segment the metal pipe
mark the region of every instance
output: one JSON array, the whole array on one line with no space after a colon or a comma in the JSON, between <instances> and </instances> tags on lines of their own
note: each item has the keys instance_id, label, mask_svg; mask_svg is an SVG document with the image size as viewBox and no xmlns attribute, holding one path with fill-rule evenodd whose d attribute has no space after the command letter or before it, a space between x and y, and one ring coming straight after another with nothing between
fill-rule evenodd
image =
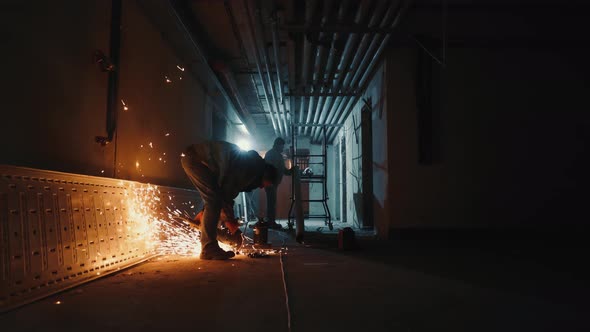
<instances>
[{"instance_id":1,"label":"metal pipe","mask_svg":"<svg viewBox=\"0 0 590 332\"><path fill-rule=\"evenodd\" d=\"M208 64L208 59L200 44L196 41L187 24L179 12L175 5L177 1L168 2L170 12L176 20L178 26L191 44L200 61L204 64L203 68L204 68L209 78L215 85L228 104L228 105L231 110L244 125L246 123L240 113L236 110L232 100L216 75ZM245 125L246 131L252 134L252 131Z\"/></svg>"},{"instance_id":2,"label":"metal pipe","mask_svg":"<svg viewBox=\"0 0 590 332\"><path fill-rule=\"evenodd\" d=\"M336 60L336 44L340 36L340 33L334 33L331 43L330 48L330 52L328 58L326 69L327 79L322 78L325 93L326 92L333 89L332 82L333 84L333 76L335 72L334 67ZM317 117L314 122L322 122L325 117L324 113L325 106L328 102L329 98L325 98L320 104L316 113ZM338 23L342 22L344 18L344 15L349 4L349 1L343 1L340 5L338 12ZM318 134L319 128L312 128L311 133L312 140Z\"/></svg>"},{"instance_id":3,"label":"metal pipe","mask_svg":"<svg viewBox=\"0 0 590 332\"><path fill-rule=\"evenodd\" d=\"M284 127L286 128L286 135L288 136L291 128L288 125L289 122L287 116L286 106L283 98L284 94L282 84L282 77L280 67L281 67L280 58L279 53L280 55L277 24L278 18L278 14L275 14L271 21L271 27L272 43L276 70L278 90L278 102L282 112L283 120Z\"/></svg>"},{"instance_id":4,"label":"metal pipe","mask_svg":"<svg viewBox=\"0 0 590 332\"><path fill-rule=\"evenodd\" d=\"M354 85L355 81L362 69L362 64L366 62L366 59L370 57L371 47L374 44L375 40L379 40L378 35L373 35L365 34L362 39L359 48L364 51L357 53L351 65L351 69L355 68L347 73L346 77L344 80L343 85L348 91L353 90L352 86ZM389 7L382 20L379 20L380 16L379 13L386 9L383 7L379 8L378 12L374 14L368 27L374 27L377 23L379 27L386 26L391 17L393 8L398 6L392 3ZM331 111L326 122L329 123L338 118L339 113L340 114L351 105L351 101L359 99L353 97L347 97L341 99L339 104L334 108ZM354 89L357 93L356 96L358 96L358 90Z\"/></svg>"},{"instance_id":5,"label":"metal pipe","mask_svg":"<svg viewBox=\"0 0 590 332\"><path fill-rule=\"evenodd\" d=\"M333 111L331 120L335 120L336 122L341 121L341 115L350 112L344 110L351 109L358 101L362 90L357 90L358 86L356 84L359 77L360 77L363 65L371 58L371 49L382 37L378 34L373 36L371 43L362 57L355 59L358 66L353 74L349 75L343 84L349 88L347 89L357 91L356 96L344 98L338 107ZM382 27L387 25L389 20L391 19L393 8L398 6L391 4L384 18L379 26ZM334 131L330 131L330 138L333 132ZM369 38L365 39L368 43Z\"/></svg>"},{"instance_id":6,"label":"metal pipe","mask_svg":"<svg viewBox=\"0 0 590 332\"><path fill-rule=\"evenodd\" d=\"M302 78L301 85L303 89L307 86L308 80L309 68L309 64L311 52L311 45L306 34L303 37L303 57L302 74ZM311 26L314 12L317 5L317 0L307 0L305 3L305 26ZM300 123L304 122L304 117L305 101L303 97L301 100L301 107L299 119ZM300 126L297 131L301 136L303 130ZM304 93L309 91L303 91ZM308 111L309 114L309 108Z\"/></svg>"},{"instance_id":7,"label":"metal pipe","mask_svg":"<svg viewBox=\"0 0 590 332\"><path fill-rule=\"evenodd\" d=\"M281 121L281 114L279 105L277 101L274 84L273 83L267 51L263 38L261 36L262 26L262 21L260 13L260 8L256 7L254 10L255 21L254 24L254 28L255 46L257 43L259 49L262 56L262 61L264 65L266 70L267 78L270 88L270 95L272 99L272 103L274 106L277 113L277 120L280 131L282 136L287 135L288 131L288 128L284 127ZM285 124L286 127L286 121Z\"/></svg>"},{"instance_id":8,"label":"metal pipe","mask_svg":"<svg viewBox=\"0 0 590 332\"><path fill-rule=\"evenodd\" d=\"M262 73L263 72L261 66L259 55L256 47L254 48L254 54L255 62L258 72L259 78L262 84L263 92L267 106L269 110L271 121L276 134L278 130L279 135L282 135L281 129L277 124L278 118L276 122L273 113L273 109L271 106L266 85ZM256 44L256 41L253 29L250 14L246 15L246 20L248 27L248 31L255 47ZM248 4L248 0L244 0L244 4L247 12L249 12L247 2Z\"/></svg>"},{"instance_id":9,"label":"metal pipe","mask_svg":"<svg viewBox=\"0 0 590 332\"><path fill-rule=\"evenodd\" d=\"M382 54L392 34L386 34L381 42L379 47L373 56L365 73L358 85L362 88L361 92L365 90L369 82L368 78L369 78L374 68L379 61ZM407 1L402 0L399 5L395 17L392 23L388 26L392 29L396 27L399 23L402 17L408 8L411 0ZM354 99L352 103L349 103L347 111L340 114L337 119L337 122L343 121L343 119L346 119L352 110L353 106L357 103L361 96L359 93ZM329 141L332 142L336 136L338 132L330 129L329 137Z\"/></svg>"},{"instance_id":10,"label":"metal pipe","mask_svg":"<svg viewBox=\"0 0 590 332\"><path fill-rule=\"evenodd\" d=\"M357 44L361 34L356 34L351 34L347 41L340 63L338 67L340 74L334 87L334 91L338 91L344 87L346 90L346 86L343 83L345 79L352 75L351 71L354 69L354 61L363 51L366 46L366 39L369 34L364 34L359 46ZM326 108L324 116L319 118L321 122L330 123L334 116L334 112L339 108L344 98L332 98L329 105ZM361 2L359 9L355 18L355 23L358 25L365 21L368 14L369 4L366 2ZM369 26L376 25L384 7L388 3L385 1L381 1L373 12L369 20ZM319 139L319 133L313 139ZM357 55L351 59L353 54Z\"/></svg>"},{"instance_id":11,"label":"metal pipe","mask_svg":"<svg viewBox=\"0 0 590 332\"><path fill-rule=\"evenodd\" d=\"M356 82L353 78L358 77L359 72L362 70L361 65L369 57L371 44L375 39L379 39L378 37L365 34L358 49L363 49L362 53L357 53L350 67L355 69L347 73L346 78L343 84L348 90L351 90L351 84ZM336 118L346 109L349 108L353 100L358 100L358 93L355 97L348 97L341 99L339 104L335 108L331 110L331 114L328 118L327 123L329 123ZM386 7L380 7L377 13L375 13L371 19L370 28L377 24L381 27L388 23L392 16L392 8L397 7L395 4L391 4L384 16L383 19L379 19L381 15L380 14ZM385 5L389 3L381 3ZM333 130L329 131L333 133Z\"/></svg>"},{"instance_id":12,"label":"metal pipe","mask_svg":"<svg viewBox=\"0 0 590 332\"><path fill-rule=\"evenodd\" d=\"M235 37L237 41L239 46L240 52L245 62L245 65L248 65L248 57L246 52L241 34L236 24L235 17L233 11L229 2L225 1L224 3L226 11L230 20L230 24ZM248 73L248 78L249 76L253 88L256 92L258 97L259 92L254 79L254 74L257 73L252 71ZM264 109L261 102L259 98L256 98L259 106L263 114L265 114ZM276 126L273 121L273 129L276 134L277 131ZM231 76L233 80L235 84L235 79L233 74L233 72ZM265 121L268 125L268 120L265 115ZM241 96L239 92L237 96ZM236 90L238 91L236 83Z\"/></svg>"},{"instance_id":13,"label":"metal pipe","mask_svg":"<svg viewBox=\"0 0 590 332\"><path fill-rule=\"evenodd\" d=\"M367 42L372 39L366 51L361 56L357 56L353 62L356 67L354 74L350 73L344 81L344 86L347 86L349 90L360 92L358 82L362 75L366 75L366 68L372 58L370 55L373 54L375 47L381 42L381 34L376 34L371 38L367 35L364 36L361 45L365 42L365 47ZM391 3L379 25L380 29L388 26L395 14L400 12L401 2L398 5ZM340 108L336 108L337 112L333 113L337 119L336 121L340 121L339 115L346 109L357 103L360 93L358 93L356 97L348 97L340 104Z\"/></svg>"},{"instance_id":14,"label":"metal pipe","mask_svg":"<svg viewBox=\"0 0 590 332\"><path fill-rule=\"evenodd\" d=\"M320 31L317 42L317 49L314 69L313 80L314 89L316 94L324 91L323 82L324 74L327 60L326 52L326 48L323 41L328 34ZM328 20L333 4L333 0L326 0L324 3L322 18L320 25L323 26L327 24ZM313 114L313 123L317 122L319 118L319 111L323 105L325 98L322 96L318 96L316 107L310 110ZM303 132L307 133L307 127ZM314 131L310 128L310 134Z\"/></svg>"},{"instance_id":15,"label":"metal pipe","mask_svg":"<svg viewBox=\"0 0 590 332\"><path fill-rule=\"evenodd\" d=\"M311 123L311 119L315 96L311 96L309 99L309 105L307 109L307 117L306 121L307 123ZM307 133L307 128L304 127L303 132L304 135L308 134ZM315 91L315 88L314 89Z\"/></svg>"},{"instance_id":16,"label":"metal pipe","mask_svg":"<svg viewBox=\"0 0 590 332\"><path fill-rule=\"evenodd\" d=\"M273 17L271 25L272 40L273 52L274 54L276 71L278 84L279 99L279 103L283 104L283 95L284 95L282 86L281 81L280 58L279 53L279 44L277 24L278 18L275 13L275 17Z\"/></svg>"},{"instance_id":17,"label":"metal pipe","mask_svg":"<svg viewBox=\"0 0 590 332\"><path fill-rule=\"evenodd\" d=\"M369 55L374 54L374 51L380 43L382 39L382 34L376 34L371 42L368 49L352 79L350 88L354 89L358 89L358 80L367 73L365 71L372 57ZM399 14L401 7L401 2L397 5L392 4L388 9L379 27L385 27L391 22L395 15Z\"/></svg>"}]
</instances>

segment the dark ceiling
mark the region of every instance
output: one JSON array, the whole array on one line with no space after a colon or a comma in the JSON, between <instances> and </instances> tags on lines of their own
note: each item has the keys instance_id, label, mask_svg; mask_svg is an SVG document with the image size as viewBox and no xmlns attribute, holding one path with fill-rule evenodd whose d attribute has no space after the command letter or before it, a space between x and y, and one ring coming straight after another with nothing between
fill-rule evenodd
<instances>
[{"instance_id":1,"label":"dark ceiling","mask_svg":"<svg viewBox=\"0 0 590 332\"><path fill-rule=\"evenodd\" d=\"M582 39L587 42L582 22L589 6L584 1L498 1L474 2L451 0L256 0L179 0L168 3L169 12L186 31L185 39L192 39L201 54L200 65L210 68L200 69L201 74L214 75L213 79L235 112L227 118L235 124L243 123L258 141L268 142L278 135L290 139L293 124L342 124L366 87L384 53L396 47L413 47L427 49L435 61L442 62L445 47L552 47L560 43L567 47ZM309 136L315 143L321 139L318 127L297 127L296 134ZM154 7L163 6L152 0L152 14L159 11ZM329 141L334 138L336 131L332 129L328 136Z\"/></svg>"}]
</instances>

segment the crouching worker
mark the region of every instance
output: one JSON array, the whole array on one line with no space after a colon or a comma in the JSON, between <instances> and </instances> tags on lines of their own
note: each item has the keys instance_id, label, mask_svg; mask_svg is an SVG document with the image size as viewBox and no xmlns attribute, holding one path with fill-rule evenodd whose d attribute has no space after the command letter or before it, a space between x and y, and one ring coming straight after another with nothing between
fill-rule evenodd
<instances>
[{"instance_id":1,"label":"crouching worker","mask_svg":"<svg viewBox=\"0 0 590 332\"><path fill-rule=\"evenodd\" d=\"M264 161L256 151L243 151L236 145L221 141L211 141L189 146L184 153L181 163L184 170L199 192L204 203L204 208L200 217L201 247L200 259L215 260L224 260L235 256L233 251L225 251L219 247L217 240L217 227L219 219L223 221L232 235L239 229L233 212L234 198L241 192L269 186L276 180L277 172L275 168Z\"/></svg>"}]
</instances>

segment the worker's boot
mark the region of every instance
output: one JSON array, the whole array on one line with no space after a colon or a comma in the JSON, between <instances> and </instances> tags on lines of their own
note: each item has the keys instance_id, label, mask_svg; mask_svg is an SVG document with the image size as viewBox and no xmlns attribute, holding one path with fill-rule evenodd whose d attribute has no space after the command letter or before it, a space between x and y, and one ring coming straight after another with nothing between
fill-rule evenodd
<instances>
[{"instance_id":1,"label":"worker's boot","mask_svg":"<svg viewBox=\"0 0 590 332\"><path fill-rule=\"evenodd\" d=\"M239 249L241 247L242 243L242 233L240 229L238 229L233 233L235 234L231 234L228 228L224 228L222 229L218 228L217 231L217 240L223 243L231 246L235 249Z\"/></svg>"},{"instance_id":2,"label":"worker's boot","mask_svg":"<svg viewBox=\"0 0 590 332\"><path fill-rule=\"evenodd\" d=\"M210 243L201 250L200 259L207 260L226 260L231 258L235 256L234 251L225 251L219 247L216 243Z\"/></svg>"},{"instance_id":3,"label":"worker's boot","mask_svg":"<svg viewBox=\"0 0 590 332\"><path fill-rule=\"evenodd\" d=\"M277 223L274 221L270 221L266 224L268 224L267 228L278 230L282 229L282 225L278 223Z\"/></svg>"}]
</instances>

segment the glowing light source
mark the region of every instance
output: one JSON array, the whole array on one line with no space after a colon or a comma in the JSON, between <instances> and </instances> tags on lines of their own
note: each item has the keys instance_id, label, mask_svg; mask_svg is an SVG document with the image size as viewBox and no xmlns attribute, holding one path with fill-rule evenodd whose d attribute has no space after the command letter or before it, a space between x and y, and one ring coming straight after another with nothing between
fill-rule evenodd
<instances>
[{"instance_id":1,"label":"glowing light source","mask_svg":"<svg viewBox=\"0 0 590 332\"><path fill-rule=\"evenodd\" d=\"M60 303L61 305L61 301L56 301L55 304L59 305Z\"/></svg>"},{"instance_id":2,"label":"glowing light source","mask_svg":"<svg viewBox=\"0 0 590 332\"><path fill-rule=\"evenodd\" d=\"M182 157L185 157L185 154L183 153L182 152L180 156Z\"/></svg>"},{"instance_id":3,"label":"glowing light source","mask_svg":"<svg viewBox=\"0 0 590 332\"><path fill-rule=\"evenodd\" d=\"M236 144L241 149L245 151L248 151L252 149L251 144L248 140L244 139L241 139L237 141Z\"/></svg>"},{"instance_id":4,"label":"glowing light source","mask_svg":"<svg viewBox=\"0 0 590 332\"><path fill-rule=\"evenodd\" d=\"M184 72L185 70L186 69L178 65L176 66L180 71Z\"/></svg>"}]
</instances>

